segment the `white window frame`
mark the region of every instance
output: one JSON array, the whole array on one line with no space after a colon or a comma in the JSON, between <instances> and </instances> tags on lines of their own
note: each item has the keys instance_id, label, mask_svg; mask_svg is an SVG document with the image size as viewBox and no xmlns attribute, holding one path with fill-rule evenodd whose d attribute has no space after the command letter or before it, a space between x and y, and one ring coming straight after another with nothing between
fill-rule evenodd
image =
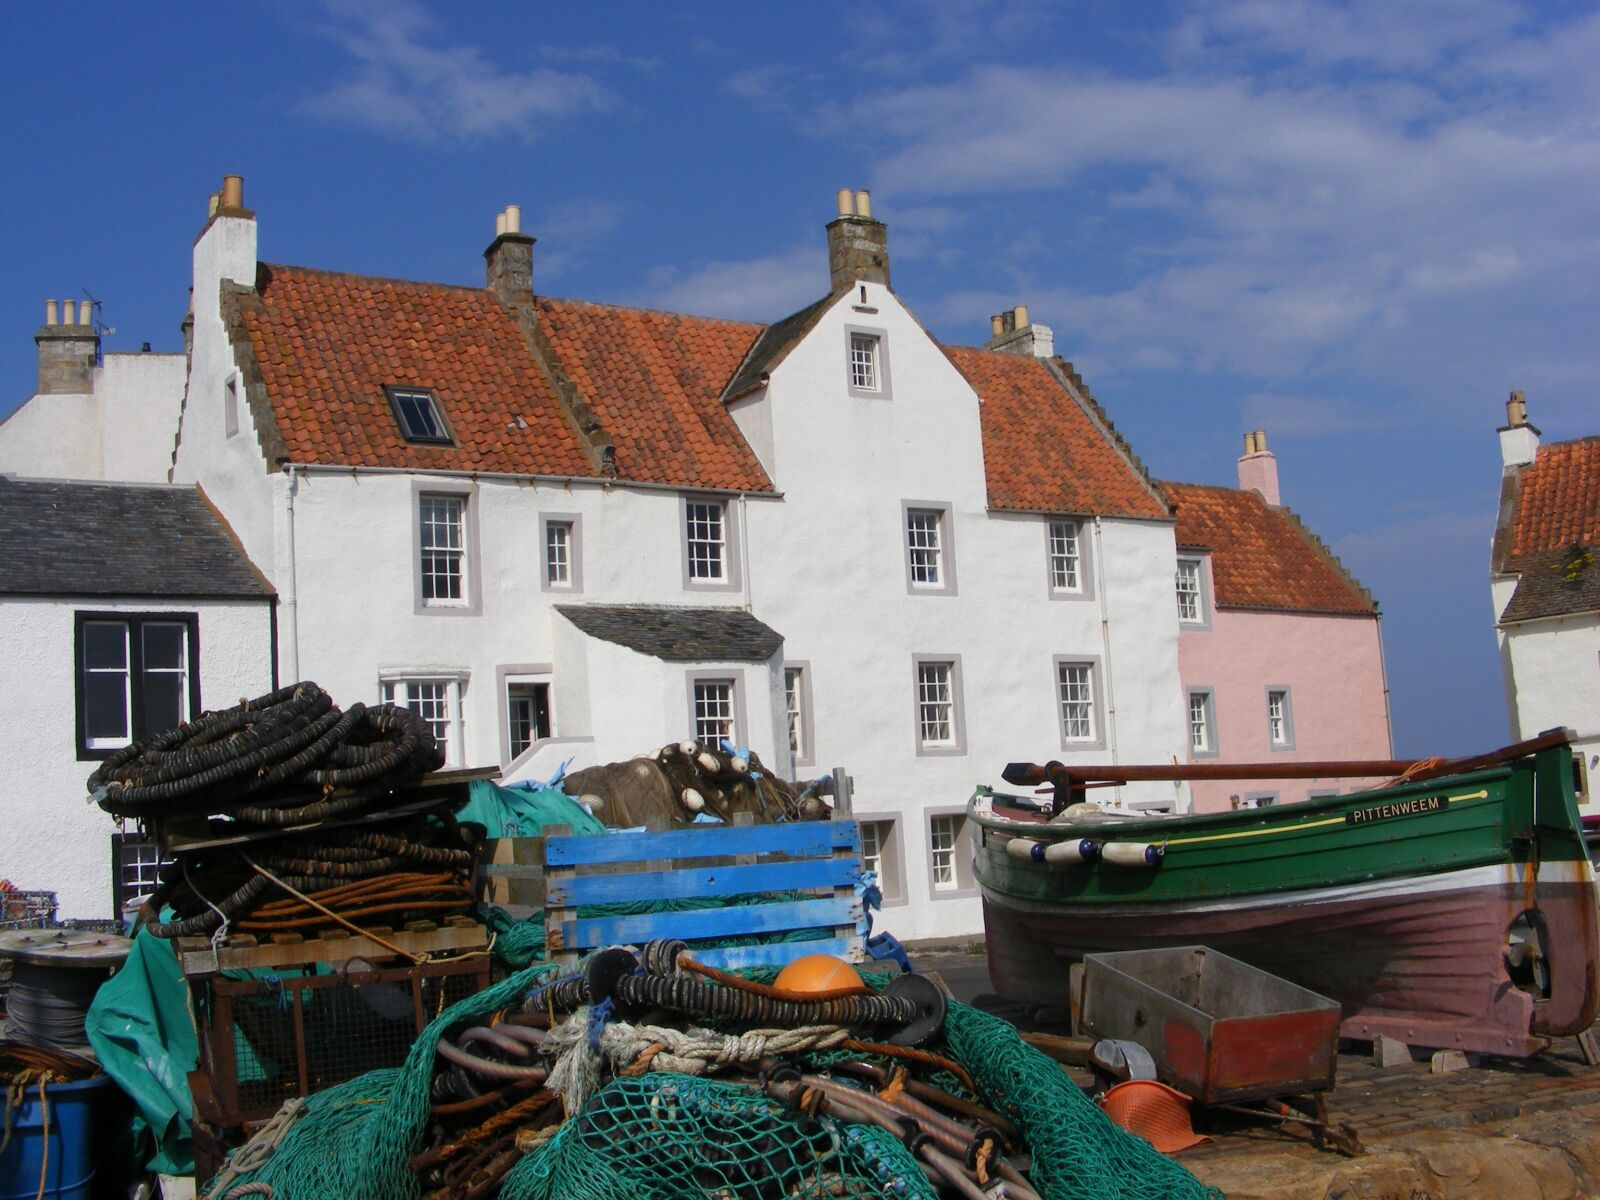
<instances>
[{"instance_id":1,"label":"white window frame","mask_svg":"<svg viewBox=\"0 0 1600 1200\"><path fill-rule=\"evenodd\" d=\"M680 534L682 542L682 570L683 586L688 590L728 591L740 588L740 531L737 516L737 506L726 497L702 494L683 494L680 499ZM719 574L697 574L696 546L716 546L718 553ZM705 514L702 510L716 510L720 525L720 541L694 537L698 524L704 521Z\"/></svg>"},{"instance_id":2,"label":"white window frame","mask_svg":"<svg viewBox=\"0 0 1600 1200\"><path fill-rule=\"evenodd\" d=\"M1268 741L1270 750L1274 752L1287 752L1296 749L1295 730L1291 690L1288 685L1269 685L1265 688ZM1276 699L1279 711L1274 713Z\"/></svg>"},{"instance_id":3,"label":"white window frame","mask_svg":"<svg viewBox=\"0 0 1600 1200\"><path fill-rule=\"evenodd\" d=\"M868 826L872 826L878 839L878 864L876 868L884 908L906 904L909 898L905 884L904 855L901 814L889 812L868 812L854 814L862 834L863 870L874 869L867 862L867 850L869 842Z\"/></svg>"},{"instance_id":4,"label":"white window frame","mask_svg":"<svg viewBox=\"0 0 1600 1200\"><path fill-rule=\"evenodd\" d=\"M1208 758L1220 756L1218 740L1214 689L1207 687L1186 688L1185 699L1185 720L1186 736L1190 758ZM1201 719L1199 726L1205 742L1204 747L1196 747L1197 712Z\"/></svg>"},{"instance_id":5,"label":"white window frame","mask_svg":"<svg viewBox=\"0 0 1600 1200\"><path fill-rule=\"evenodd\" d=\"M688 728L691 737L706 744L717 744L703 736L701 702L703 688L724 686L728 688L728 719L732 727L724 736L736 746L746 745L746 731L749 727L745 716L742 672L730 669L708 669L689 672L686 678L688 709Z\"/></svg>"},{"instance_id":6,"label":"white window frame","mask_svg":"<svg viewBox=\"0 0 1600 1200\"><path fill-rule=\"evenodd\" d=\"M957 595L954 527L951 504L947 502L925 501L903 501L901 505L900 532L904 560L907 592L913 595L937 595L952 596ZM914 519L926 531L928 518L932 518L933 541L931 545L912 528ZM930 549L933 555L930 578L930 562L926 556Z\"/></svg>"},{"instance_id":7,"label":"white window frame","mask_svg":"<svg viewBox=\"0 0 1600 1200\"><path fill-rule=\"evenodd\" d=\"M1208 579L1208 562L1205 556L1179 554L1175 574L1175 597L1180 627L1196 630L1207 630L1211 628L1211 600ZM1193 615L1184 615L1184 598L1192 594L1195 611ZM1191 570L1193 576L1194 588L1192 592L1185 588L1186 576Z\"/></svg>"},{"instance_id":8,"label":"white window frame","mask_svg":"<svg viewBox=\"0 0 1600 1200\"><path fill-rule=\"evenodd\" d=\"M412 481L411 498L412 527L411 550L414 578L414 613L441 616L472 616L481 613L481 597L477 527L477 493L474 485L463 486L452 481L420 479ZM425 597L425 560L429 552L423 540L427 532L423 516L425 503L432 501L454 501L460 504L459 548L441 547L433 553L455 553L459 580L460 597Z\"/></svg>"},{"instance_id":9,"label":"white window frame","mask_svg":"<svg viewBox=\"0 0 1600 1200\"><path fill-rule=\"evenodd\" d=\"M541 590L572 594L583 592L582 545L581 517L578 513L542 513L540 524L540 570ZM563 579L553 578L552 540L554 530L565 530L566 571Z\"/></svg>"},{"instance_id":10,"label":"white window frame","mask_svg":"<svg viewBox=\"0 0 1600 1200\"><path fill-rule=\"evenodd\" d=\"M465 766L464 696L467 680L466 672L399 671L381 673L379 681L380 702L408 708L424 717L435 730L435 735L445 756L445 767L453 769ZM444 705L443 721L445 736L439 739L435 720L412 704L423 702L419 692L424 688L441 688Z\"/></svg>"},{"instance_id":11,"label":"white window frame","mask_svg":"<svg viewBox=\"0 0 1600 1200\"><path fill-rule=\"evenodd\" d=\"M1065 750L1103 749L1105 745L1104 708L1102 698L1101 661L1098 657L1057 655L1052 658L1054 702L1061 747ZM1087 735L1072 725L1074 714L1069 712L1069 703L1075 707L1088 704L1089 730ZM1071 680L1072 696L1068 694L1069 674L1083 673L1081 680Z\"/></svg>"},{"instance_id":12,"label":"white window frame","mask_svg":"<svg viewBox=\"0 0 1600 1200\"><path fill-rule=\"evenodd\" d=\"M1092 599L1094 595L1092 567L1089 540L1084 536L1088 523L1077 518L1053 514L1044 519L1045 549L1045 573L1047 593L1052 600L1075 600ZM1065 559L1063 541L1057 534L1070 531L1073 557L1071 561L1076 579L1063 583L1061 568Z\"/></svg>"},{"instance_id":13,"label":"white window frame","mask_svg":"<svg viewBox=\"0 0 1600 1200\"><path fill-rule=\"evenodd\" d=\"M811 691L811 667L808 661L790 661L783 664L786 725L788 730L792 764L797 767L814 765L816 761L814 740L815 732Z\"/></svg>"},{"instance_id":14,"label":"white window frame","mask_svg":"<svg viewBox=\"0 0 1600 1200\"><path fill-rule=\"evenodd\" d=\"M916 752L920 756L938 756L961 755L966 754L966 735L962 696L961 659L959 655L926 654L913 656L913 718ZM931 741L927 736L930 712L927 705L947 704L947 737ZM939 668L943 669L945 696L941 699L928 693L928 688L936 687Z\"/></svg>"},{"instance_id":15,"label":"white window frame","mask_svg":"<svg viewBox=\"0 0 1600 1200\"><path fill-rule=\"evenodd\" d=\"M867 399L890 399L891 395L887 331L883 328L849 324L845 328L844 346L845 350L844 371L845 382L849 396ZM874 380L870 385L857 382L857 365L858 339L871 346L871 364Z\"/></svg>"},{"instance_id":16,"label":"white window frame","mask_svg":"<svg viewBox=\"0 0 1600 1200\"><path fill-rule=\"evenodd\" d=\"M178 724L192 720L201 710L198 613L191 612L128 612L79 610L73 614L73 667L75 674L76 708L75 716L77 757L84 761L105 758L111 753L169 727L151 728L144 682L150 675L176 675L180 678ZM90 736L86 677L116 675L122 680L124 735ZM145 666L144 631L151 626L172 626L181 629L181 660L177 668ZM86 652L89 625L118 625L122 631L123 653L121 667L89 667Z\"/></svg>"},{"instance_id":17,"label":"white window frame","mask_svg":"<svg viewBox=\"0 0 1600 1200\"><path fill-rule=\"evenodd\" d=\"M967 819L965 809L959 806L934 808L923 811L923 842L929 899L942 900L977 895L977 887L972 871L972 823ZM949 851L952 878L944 884L937 881L940 871L935 848L935 833L942 823L945 827L954 824L955 835Z\"/></svg>"}]
</instances>

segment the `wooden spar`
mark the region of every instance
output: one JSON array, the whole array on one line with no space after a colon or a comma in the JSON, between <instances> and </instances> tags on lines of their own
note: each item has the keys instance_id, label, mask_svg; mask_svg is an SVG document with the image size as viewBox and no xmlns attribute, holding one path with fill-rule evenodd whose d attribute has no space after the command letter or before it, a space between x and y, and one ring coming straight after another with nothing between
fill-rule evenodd
<instances>
[{"instance_id":1,"label":"wooden spar","mask_svg":"<svg viewBox=\"0 0 1600 1200\"><path fill-rule=\"evenodd\" d=\"M1570 732L1561 728L1487 754L1459 760L1443 761L1423 767L1429 760L1381 760L1237 764L1199 763L1130 765L1100 764L1068 767L1055 761L1042 765L1010 762L1001 773L1005 781L1017 785L1037 785L1069 779L1073 783L1101 782L1115 784L1144 781L1374 777L1393 777L1409 773L1408 778L1420 780L1448 774L1459 774L1519 758L1570 740Z\"/></svg>"}]
</instances>

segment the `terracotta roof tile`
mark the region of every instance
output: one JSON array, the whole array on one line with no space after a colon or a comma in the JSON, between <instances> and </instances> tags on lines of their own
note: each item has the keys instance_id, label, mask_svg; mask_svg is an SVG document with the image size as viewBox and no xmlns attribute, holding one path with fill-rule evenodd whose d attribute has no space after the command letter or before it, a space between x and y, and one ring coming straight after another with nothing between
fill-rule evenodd
<instances>
[{"instance_id":1,"label":"terracotta roof tile","mask_svg":"<svg viewBox=\"0 0 1600 1200\"><path fill-rule=\"evenodd\" d=\"M615 440L618 472L623 479L732 490L769 491L773 485L718 397L763 329L760 325L542 297L538 301L539 320L567 373Z\"/></svg>"},{"instance_id":2,"label":"terracotta roof tile","mask_svg":"<svg viewBox=\"0 0 1600 1200\"><path fill-rule=\"evenodd\" d=\"M1514 518L1508 567L1515 570L1521 558L1564 552L1575 546L1600 548L1600 436L1540 446L1533 462L1522 470Z\"/></svg>"},{"instance_id":3,"label":"terracotta roof tile","mask_svg":"<svg viewBox=\"0 0 1600 1200\"><path fill-rule=\"evenodd\" d=\"M258 269L257 299L242 306L242 320L290 459L301 463L583 476L596 472L511 315L487 290L389 280L265 264ZM448 446L414 444L404 440L383 389L386 384L433 388L456 443Z\"/></svg>"},{"instance_id":4,"label":"terracotta roof tile","mask_svg":"<svg viewBox=\"0 0 1600 1200\"><path fill-rule=\"evenodd\" d=\"M1370 615L1377 611L1371 597L1289 509L1270 507L1256 491L1163 481L1162 486L1175 504L1178 546L1210 550L1216 605Z\"/></svg>"},{"instance_id":5,"label":"terracotta roof tile","mask_svg":"<svg viewBox=\"0 0 1600 1200\"><path fill-rule=\"evenodd\" d=\"M944 351L980 396L984 460L990 505L1000 509L1152 517L1166 517L1166 509L1114 443L1105 436L1043 361L1033 357L970 348L948 347Z\"/></svg>"}]
</instances>

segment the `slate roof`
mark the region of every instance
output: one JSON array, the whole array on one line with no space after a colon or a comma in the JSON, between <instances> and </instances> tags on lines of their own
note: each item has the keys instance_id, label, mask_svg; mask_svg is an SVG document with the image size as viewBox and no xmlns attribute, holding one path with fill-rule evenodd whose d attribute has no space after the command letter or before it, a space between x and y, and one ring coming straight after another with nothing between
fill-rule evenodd
<instances>
[{"instance_id":1,"label":"slate roof","mask_svg":"<svg viewBox=\"0 0 1600 1200\"><path fill-rule=\"evenodd\" d=\"M999 509L1162 518L1168 516L1167 508L1123 449L1098 427L1046 361L1034 357L969 348L947 347L945 353L978 394L989 505Z\"/></svg>"},{"instance_id":2,"label":"slate roof","mask_svg":"<svg viewBox=\"0 0 1600 1200\"><path fill-rule=\"evenodd\" d=\"M1505 551L1496 567L1520 575L1513 596L1500 620L1507 622L1586 612L1600 612L1600 436L1540 446L1533 461L1515 474L1513 507L1508 527L1509 540L1498 539Z\"/></svg>"},{"instance_id":3,"label":"slate roof","mask_svg":"<svg viewBox=\"0 0 1600 1200\"><path fill-rule=\"evenodd\" d=\"M734 399L762 385L765 377L816 322L836 297L830 295L766 327L751 347L746 357L722 393L723 402Z\"/></svg>"},{"instance_id":4,"label":"slate roof","mask_svg":"<svg viewBox=\"0 0 1600 1200\"><path fill-rule=\"evenodd\" d=\"M745 610L725 607L558 605L557 610L587 635L663 660L672 662L727 661L764 662L781 649L783 637Z\"/></svg>"},{"instance_id":5,"label":"slate roof","mask_svg":"<svg viewBox=\"0 0 1600 1200\"><path fill-rule=\"evenodd\" d=\"M1161 485L1175 505L1177 543L1181 549L1204 549L1210 552L1216 606L1235 607L1374 616L1378 610L1370 595L1288 508L1269 506L1256 491L1195 484L1165 482Z\"/></svg>"},{"instance_id":6,"label":"slate roof","mask_svg":"<svg viewBox=\"0 0 1600 1200\"><path fill-rule=\"evenodd\" d=\"M0 476L0 561L7 565L0 577L0 594L25 595L267 599L274 591L248 561L223 521L193 487L37 480Z\"/></svg>"}]
</instances>

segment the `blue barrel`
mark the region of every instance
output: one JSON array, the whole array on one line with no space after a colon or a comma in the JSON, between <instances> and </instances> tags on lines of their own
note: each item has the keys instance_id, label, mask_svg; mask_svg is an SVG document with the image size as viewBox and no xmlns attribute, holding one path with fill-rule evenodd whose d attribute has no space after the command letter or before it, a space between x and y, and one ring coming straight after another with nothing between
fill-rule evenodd
<instances>
[{"instance_id":1,"label":"blue barrel","mask_svg":"<svg viewBox=\"0 0 1600 1200\"><path fill-rule=\"evenodd\" d=\"M28 1098L12 1112L12 1138L0 1158L0 1200L32 1200L36 1197L88 1200L98 1164L98 1152L105 1139L100 1134L100 1116L113 1087L110 1077L102 1074L81 1082L48 1084L44 1090L48 1109L48 1140L45 1134L45 1114L40 1104L37 1084L25 1089ZM41 1169L44 1175L44 1189L40 1191Z\"/></svg>"}]
</instances>

